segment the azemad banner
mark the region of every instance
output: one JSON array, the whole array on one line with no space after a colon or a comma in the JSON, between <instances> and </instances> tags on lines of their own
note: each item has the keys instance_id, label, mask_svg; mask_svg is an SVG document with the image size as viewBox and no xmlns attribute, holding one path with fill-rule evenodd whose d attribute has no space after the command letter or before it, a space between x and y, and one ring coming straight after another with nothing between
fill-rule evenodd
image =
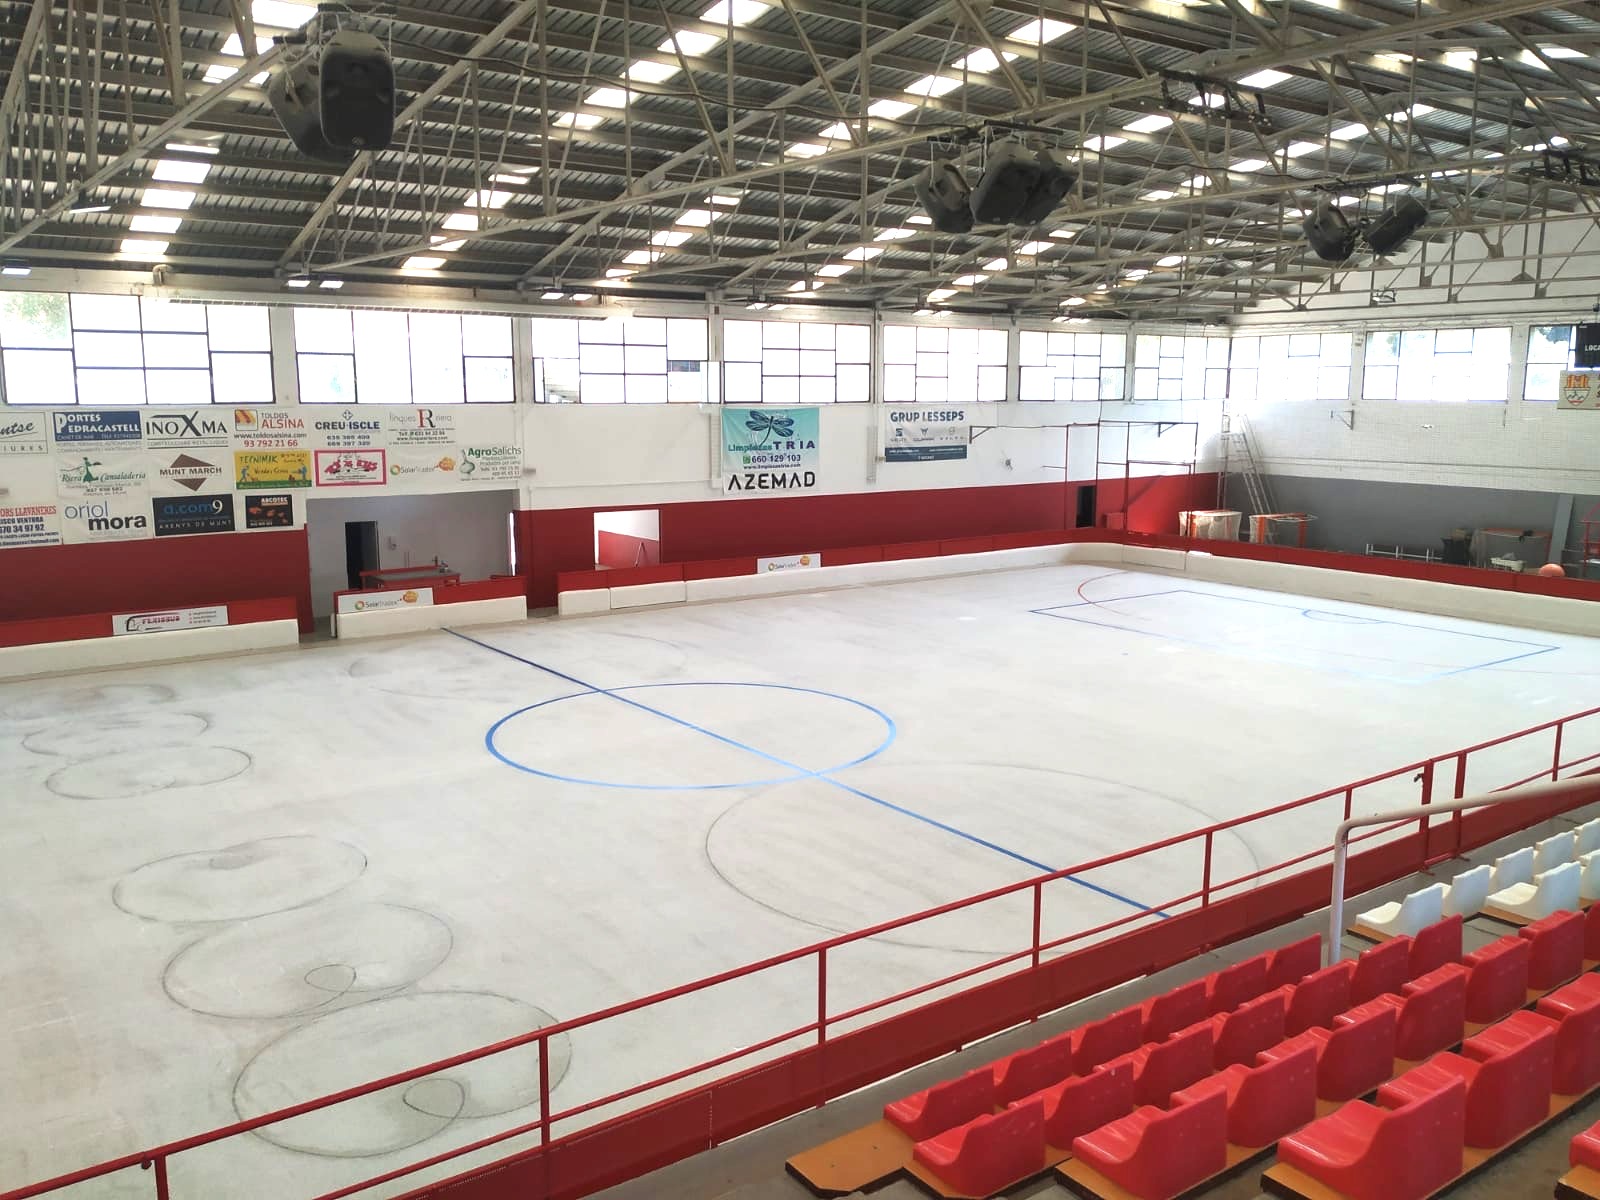
<instances>
[{"instance_id":1,"label":"azemad banner","mask_svg":"<svg viewBox=\"0 0 1600 1200\"><path fill-rule=\"evenodd\" d=\"M965 410L954 408L899 407L886 407L886 428L884 458L886 462L918 462L966 459L971 427Z\"/></svg>"},{"instance_id":2,"label":"azemad banner","mask_svg":"<svg viewBox=\"0 0 1600 1200\"><path fill-rule=\"evenodd\" d=\"M722 466L728 493L816 489L818 482L819 411L815 408L762 408L752 409L728 407L722 411Z\"/></svg>"}]
</instances>

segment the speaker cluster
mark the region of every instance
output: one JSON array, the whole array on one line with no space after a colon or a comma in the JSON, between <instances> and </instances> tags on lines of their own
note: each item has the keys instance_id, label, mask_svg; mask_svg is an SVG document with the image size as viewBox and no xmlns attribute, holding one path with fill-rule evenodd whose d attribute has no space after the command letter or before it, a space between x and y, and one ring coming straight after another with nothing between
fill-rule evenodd
<instances>
[{"instance_id":1,"label":"speaker cluster","mask_svg":"<svg viewBox=\"0 0 1600 1200\"><path fill-rule=\"evenodd\" d=\"M916 193L935 229L947 233L966 233L979 224L1035 225L1045 220L1060 204L1079 178L1068 156L1051 149L1034 150L1015 140L1007 139L991 144L975 185L970 185L959 165L951 159L936 159L918 175L914 184Z\"/></svg>"},{"instance_id":2,"label":"speaker cluster","mask_svg":"<svg viewBox=\"0 0 1600 1200\"><path fill-rule=\"evenodd\" d=\"M1331 197L1324 195L1304 222L1304 232L1308 243L1320 259L1339 264L1350 258L1362 240L1377 255L1387 255L1398 249L1426 223L1429 214L1425 205L1411 195L1404 195L1370 221L1352 223Z\"/></svg>"},{"instance_id":3,"label":"speaker cluster","mask_svg":"<svg viewBox=\"0 0 1600 1200\"><path fill-rule=\"evenodd\" d=\"M271 74L267 88L268 100L288 136L304 155L322 161L349 163L361 151L386 149L392 141L395 117L395 84L392 60L380 41L368 33L343 29Z\"/></svg>"}]
</instances>

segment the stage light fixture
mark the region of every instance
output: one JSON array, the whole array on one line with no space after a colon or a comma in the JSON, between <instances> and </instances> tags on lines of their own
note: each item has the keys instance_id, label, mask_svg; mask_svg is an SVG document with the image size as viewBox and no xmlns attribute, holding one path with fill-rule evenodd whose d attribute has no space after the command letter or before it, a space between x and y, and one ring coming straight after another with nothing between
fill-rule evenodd
<instances>
[{"instance_id":1,"label":"stage light fixture","mask_svg":"<svg viewBox=\"0 0 1600 1200\"><path fill-rule=\"evenodd\" d=\"M1077 182L1078 176L1071 159L1064 153L1046 149L1038 152L1039 179L1014 223L1022 225L1034 225L1042 222L1051 215Z\"/></svg>"},{"instance_id":2,"label":"stage light fixture","mask_svg":"<svg viewBox=\"0 0 1600 1200\"><path fill-rule=\"evenodd\" d=\"M324 161L348 163L361 151L386 149L392 141L395 112L394 65L379 39L367 33L342 29L320 43L310 34L308 51L273 72L266 87L269 103L296 147L309 157Z\"/></svg>"},{"instance_id":3,"label":"stage light fixture","mask_svg":"<svg viewBox=\"0 0 1600 1200\"><path fill-rule=\"evenodd\" d=\"M975 223L970 203L971 191L957 164L947 159L933 160L914 180L914 189L934 228L940 232L956 234L969 232Z\"/></svg>"},{"instance_id":4,"label":"stage light fixture","mask_svg":"<svg viewBox=\"0 0 1600 1200\"><path fill-rule=\"evenodd\" d=\"M1004 224L1019 220L1033 193L1040 183L1041 169L1038 155L1018 141L1006 140L995 143L989 148L983 171L971 193L971 208L975 222L983 224Z\"/></svg>"},{"instance_id":5,"label":"stage light fixture","mask_svg":"<svg viewBox=\"0 0 1600 1200\"><path fill-rule=\"evenodd\" d=\"M1429 214L1425 205L1413 196L1404 195L1361 231L1363 239L1378 255L1388 255L1399 248L1426 223Z\"/></svg>"}]
</instances>

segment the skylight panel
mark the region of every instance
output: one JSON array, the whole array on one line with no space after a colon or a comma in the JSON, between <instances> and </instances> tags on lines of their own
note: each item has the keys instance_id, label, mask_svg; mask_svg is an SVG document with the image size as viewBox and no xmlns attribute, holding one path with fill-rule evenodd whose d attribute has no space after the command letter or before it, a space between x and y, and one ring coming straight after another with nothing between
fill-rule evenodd
<instances>
[{"instance_id":1,"label":"skylight panel","mask_svg":"<svg viewBox=\"0 0 1600 1200\"><path fill-rule=\"evenodd\" d=\"M731 23L736 26L744 26L757 19L767 11L770 6L760 0L720 0L702 13L700 19L712 24L724 24Z\"/></svg>"},{"instance_id":2,"label":"skylight panel","mask_svg":"<svg viewBox=\"0 0 1600 1200\"><path fill-rule=\"evenodd\" d=\"M673 38L669 38L658 46L658 50L664 52L672 52L674 47L686 57L702 57L722 42L722 38L693 31L682 31Z\"/></svg>"},{"instance_id":3,"label":"skylight panel","mask_svg":"<svg viewBox=\"0 0 1600 1200\"><path fill-rule=\"evenodd\" d=\"M880 99L869 106L867 111L870 115L892 120L897 119L915 110L916 106L907 102L889 99Z\"/></svg>"},{"instance_id":4,"label":"skylight panel","mask_svg":"<svg viewBox=\"0 0 1600 1200\"><path fill-rule=\"evenodd\" d=\"M1270 88L1294 77L1289 73L1272 69L1265 69L1237 80L1240 85L1251 89L1262 90Z\"/></svg>"},{"instance_id":5,"label":"skylight panel","mask_svg":"<svg viewBox=\"0 0 1600 1200\"><path fill-rule=\"evenodd\" d=\"M211 163L174 159L161 159L156 162L152 177L158 181L197 184L204 182L211 169Z\"/></svg>"},{"instance_id":6,"label":"skylight panel","mask_svg":"<svg viewBox=\"0 0 1600 1200\"><path fill-rule=\"evenodd\" d=\"M152 187L142 190L138 203L143 207L187 210L193 205L197 192L187 190Z\"/></svg>"},{"instance_id":7,"label":"skylight panel","mask_svg":"<svg viewBox=\"0 0 1600 1200\"><path fill-rule=\"evenodd\" d=\"M962 81L935 75L927 75L907 87L906 91L911 94L926 97L940 97L962 86Z\"/></svg>"},{"instance_id":8,"label":"skylight panel","mask_svg":"<svg viewBox=\"0 0 1600 1200\"><path fill-rule=\"evenodd\" d=\"M1087 138L1083 144L1085 149L1093 151L1103 151L1116 148L1127 143L1128 139L1123 138L1112 135L1098 136Z\"/></svg>"},{"instance_id":9,"label":"skylight panel","mask_svg":"<svg viewBox=\"0 0 1600 1200\"><path fill-rule=\"evenodd\" d=\"M170 242L163 240L157 240L134 238L122 238L119 244L119 252L124 255L139 258L158 258L166 255Z\"/></svg>"},{"instance_id":10,"label":"skylight panel","mask_svg":"<svg viewBox=\"0 0 1600 1200\"><path fill-rule=\"evenodd\" d=\"M1163 114L1149 114L1127 124L1123 128L1130 131L1142 133L1153 133L1165 128L1173 123L1173 117Z\"/></svg>"},{"instance_id":11,"label":"skylight panel","mask_svg":"<svg viewBox=\"0 0 1600 1200\"><path fill-rule=\"evenodd\" d=\"M629 79L641 82L656 84L665 83L680 72L678 67L649 60L639 60L632 63L627 69L626 74Z\"/></svg>"},{"instance_id":12,"label":"skylight panel","mask_svg":"<svg viewBox=\"0 0 1600 1200\"><path fill-rule=\"evenodd\" d=\"M1068 22L1045 18L1026 22L1007 35L1010 39L1034 45L1038 45L1057 40L1073 30L1077 26Z\"/></svg>"}]
</instances>

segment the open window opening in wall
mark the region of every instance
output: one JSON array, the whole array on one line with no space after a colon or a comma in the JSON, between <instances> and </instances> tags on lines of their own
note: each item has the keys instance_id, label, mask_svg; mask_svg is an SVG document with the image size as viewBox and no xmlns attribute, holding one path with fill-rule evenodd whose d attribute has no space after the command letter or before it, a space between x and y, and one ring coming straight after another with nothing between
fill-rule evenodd
<instances>
[{"instance_id":1,"label":"open window opening in wall","mask_svg":"<svg viewBox=\"0 0 1600 1200\"><path fill-rule=\"evenodd\" d=\"M737 403L796 404L864 403L870 401L871 326L845 323L729 320L723 326L724 396Z\"/></svg>"},{"instance_id":2,"label":"open window opening in wall","mask_svg":"<svg viewBox=\"0 0 1600 1200\"><path fill-rule=\"evenodd\" d=\"M1362 399L1407 402L1505 402L1510 358L1510 330L1507 326L1482 328L1373 331L1367 335Z\"/></svg>"},{"instance_id":3,"label":"open window opening in wall","mask_svg":"<svg viewBox=\"0 0 1600 1200\"><path fill-rule=\"evenodd\" d=\"M659 564L661 559L658 509L598 512L594 516L594 560L597 568L622 568Z\"/></svg>"},{"instance_id":4,"label":"open window opening in wall","mask_svg":"<svg viewBox=\"0 0 1600 1200\"><path fill-rule=\"evenodd\" d=\"M1524 401L1554 403L1560 398L1562 373L1574 369L1574 327L1570 325L1533 326L1529 331L1526 363L1522 395Z\"/></svg>"},{"instance_id":5,"label":"open window opening in wall","mask_svg":"<svg viewBox=\"0 0 1600 1200\"><path fill-rule=\"evenodd\" d=\"M883 327L884 402L894 404L924 404L998 402L1005 400L1008 341L1006 330L887 325Z\"/></svg>"},{"instance_id":6,"label":"open window opening in wall","mask_svg":"<svg viewBox=\"0 0 1600 1200\"><path fill-rule=\"evenodd\" d=\"M1228 339L1201 336L1140 334L1136 337L1133 400L1223 400L1227 394Z\"/></svg>"},{"instance_id":7,"label":"open window opening in wall","mask_svg":"<svg viewBox=\"0 0 1600 1200\"><path fill-rule=\"evenodd\" d=\"M255 407L273 404L274 394L267 311L263 306L190 303L122 295L15 292L0 297L0 357L3 361L4 401L14 405L204 405L216 403Z\"/></svg>"},{"instance_id":8,"label":"open window opening in wall","mask_svg":"<svg viewBox=\"0 0 1600 1200\"><path fill-rule=\"evenodd\" d=\"M327 308L295 308L294 321L301 403L366 403L415 404L508 403L513 401L511 320L510 316Z\"/></svg>"},{"instance_id":9,"label":"open window opening in wall","mask_svg":"<svg viewBox=\"0 0 1600 1200\"><path fill-rule=\"evenodd\" d=\"M1299 333L1295 334L1233 337L1229 347L1228 398L1234 404L1246 407L1255 402L1306 401L1349 401L1353 337L1347 333Z\"/></svg>"},{"instance_id":10,"label":"open window opening in wall","mask_svg":"<svg viewBox=\"0 0 1600 1200\"><path fill-rule=\"evenodd\" d=\"M1065 401L1088 402L1104 400L1120 401L1124 398L1126 381L1126 335L1080 332L1023 330L1019 336L1019 397L1025 401Z\"/></svg>"},{"instance_id":11,"label":"open window opening in wall","mask_svg":"<svg viewBox=\"0 0 1600 1200\"><path fill-rule=\"evenodd\" d=\"M707 322L700 318L619 317L600 319L534 317L531 321L535 394L539 402L602 404L704 403L709 399Z\"/></svg>"}]
</instances>

